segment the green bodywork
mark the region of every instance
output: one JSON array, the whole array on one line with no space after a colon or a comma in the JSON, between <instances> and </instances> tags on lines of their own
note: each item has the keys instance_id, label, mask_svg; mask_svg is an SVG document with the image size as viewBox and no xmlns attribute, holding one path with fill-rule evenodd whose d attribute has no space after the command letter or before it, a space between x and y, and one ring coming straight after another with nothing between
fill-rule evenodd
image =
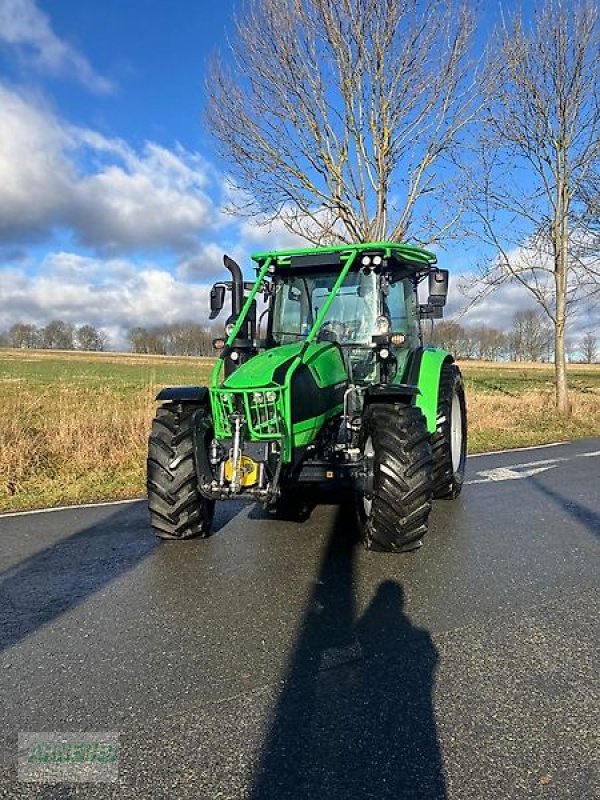
<instances>
[{"instance_id":1,"label":"green bodywork","mask_svg":"<svg viewBox=\"0 0 600 800\"><path fill-rule=\"evenodd\" d=\"M443 363L454 358L449 353L441 348L428 347L423 350L417 384L419 390L415 405L420 408L426 420L427 430L431 433L436 432L438 398L440 375ZM406 382L406 374L402 378Z\"/></svg>"},{"instance_id":2,"label":"green bodywork","mask_svg":"<svg viewBox=\"0 0 600 800\"><path fill-rule=\"evenodd\" d=\"M210 389L215 434L217 438L228 438L232 436L229 416L235 409L235 397L241 397L250 441L281 440L283 444L284 463L291 460L293 447L305 445L313 441L326 421L342 411L342 403L336 404L319 414L297 422L292 422L292 378L299 364L303 362L310 371L318 387L323 391L346 382L347 373L338 349L330 343L311 343L299 342L265 350L241 365L219 385Z\"/></svg>"},{"instance_id":3,"label":"green bodywork","mask_svg":"<svg viewBox=\"0 0 600 800\"><path fill-rule=\"evenodd\" d=\"M217 439L226 439L232 435L229 417L235 410L243 411L249 439L253 441L281 441L283 463L292 462L294 448L309 444L314 440L327 420L341 413L343 408L339 387L346 384L348 376L339 348L327 342L315 341L336 295L357 258L374 251L387 257L395 255L404 262L425 268L436 263L435 255L419 248L388 242L258 253L251 256L257 264L257 278L226 342L226 349L232 347L259 291L270 271L290 265L294 256L337 253L340 257L340 271L333 287L305 338L301 342L274 347L256 354L223 380L221 376L223 365L223 355L215 364L209 387L215 434ZM440 366L450 356L447 352L433 348L426 348L423 353L418 382L419 393L416 402L426 416L428 431L435 432ZM292 380L301 365L310 372L319 390L335 392L336 401L312 416L296 421L292 406ZM401 383L406 381L411 351L399 351L396 381ZM302 399L296 398L296 403L302 405Z\"/></svg>"}]
</instances>

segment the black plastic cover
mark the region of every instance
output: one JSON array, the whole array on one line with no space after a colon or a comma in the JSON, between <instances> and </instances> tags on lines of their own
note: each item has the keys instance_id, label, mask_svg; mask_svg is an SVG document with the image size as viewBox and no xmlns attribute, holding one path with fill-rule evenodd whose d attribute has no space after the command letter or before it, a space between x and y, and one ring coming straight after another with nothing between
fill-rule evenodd
<instances>
[{"instance_id":1,"label":"black plastic cover","mask_svg":"<svg viewBox=\"0 0 600 800\"><path fill-rule=\"evenodd\" d=\"M167 387L162 389L156 396L156 401L177 402L177 401L203 403L208 401L208 388L197 386L179 386L177 387Z\"/></svg>"}]
</instances>

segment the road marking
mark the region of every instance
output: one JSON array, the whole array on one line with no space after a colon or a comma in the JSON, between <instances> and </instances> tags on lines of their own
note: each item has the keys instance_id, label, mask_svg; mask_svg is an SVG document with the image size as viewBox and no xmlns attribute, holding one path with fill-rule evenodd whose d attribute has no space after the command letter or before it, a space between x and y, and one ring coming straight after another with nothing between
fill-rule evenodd
<instances>
[{"instance_id":1,"label":"road marking","mask_svg":"<svg viewBox=\"0 0 600 800\"><path fill-rule=\"evenodd\" d=\"M54 512L105 507L136 503L141 502L147 498L135 498L116 501L111 501L64 506L12 512L0 513L0 520L7 518L29 515L42 514Z\"/></svg>"},{"instance_id":2,"label":"road marking","mask_svg":"<svg viewBox=\"0 0 600 800\"><path fill-rule=\"evenodd\" d=\"M555 458L522 463L487 470L483 470L476 472L477 477L473 479L465 481L465 485L470 485L511 480L528 478L554 468L560 463L583 457L595 457L600 456L600 451L594 451L592 452L575 454L571 456L558 456Z\"/></svg>"}]
</instances>

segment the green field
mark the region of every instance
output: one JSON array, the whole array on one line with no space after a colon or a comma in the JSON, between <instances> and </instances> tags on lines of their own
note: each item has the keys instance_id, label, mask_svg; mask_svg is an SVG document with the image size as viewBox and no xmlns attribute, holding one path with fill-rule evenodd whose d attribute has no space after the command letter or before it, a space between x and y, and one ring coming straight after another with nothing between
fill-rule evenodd
<instances>
[{"instance_id":1,"label":"green field","mask_svg":"<svg viewBox=\"0 0 600 800\"><path fill-rule=\"evenodd\" d=\"M0 434L0 510L11 510L140 496L144 491L146 438L155 405L153 399L159 388L167 385L207 383L212 361L208 359L108 354L1 350L0 355L0 396L3 412ZM600 435L600 366L572 366L569 373L573 414L567 421L553 412L552 368L540 365L511 365L468 362L462 364L469 408L469 447L474 452Z\"/></svg>"}]
</instances>

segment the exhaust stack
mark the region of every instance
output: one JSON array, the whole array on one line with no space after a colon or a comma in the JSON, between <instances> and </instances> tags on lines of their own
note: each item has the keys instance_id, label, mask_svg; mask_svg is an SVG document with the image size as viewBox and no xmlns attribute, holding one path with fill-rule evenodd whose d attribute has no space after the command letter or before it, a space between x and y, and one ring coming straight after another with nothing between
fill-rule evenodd
<instances>
[{"instance_id":1,"label":"exhaust stack","mask_svg":"<svg viewBox=\"0 0 600 800\"><path fill-rule=\"evenodd\" d=\"M224 265L230 272L232 276L232 316L237 318L242 310L244 298L244 284L242 272L238 264L226 254L223 258Z\"/></svg>"}]
</instances>

